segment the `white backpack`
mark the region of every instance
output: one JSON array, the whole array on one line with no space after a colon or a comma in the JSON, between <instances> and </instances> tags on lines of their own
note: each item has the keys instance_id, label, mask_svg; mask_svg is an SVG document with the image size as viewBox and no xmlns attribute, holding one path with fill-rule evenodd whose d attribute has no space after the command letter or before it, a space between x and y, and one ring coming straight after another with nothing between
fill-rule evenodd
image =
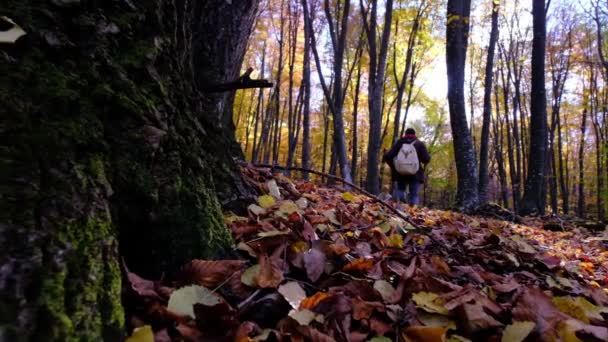
<instances>
[{"instance_id":1,"label":"white backpack","mask_svg":"<svg viewBox=\"0 0 608 342\"><path fill-rule=\"evenodd\" d=\"M394 167L398 173L405 176L410 175L414 175L418 172L420 165L417 153L414 144L417 141L415 140L410 143L404 143L401 148L398 154L394 159Z\"/></svg>"}]
</instances>

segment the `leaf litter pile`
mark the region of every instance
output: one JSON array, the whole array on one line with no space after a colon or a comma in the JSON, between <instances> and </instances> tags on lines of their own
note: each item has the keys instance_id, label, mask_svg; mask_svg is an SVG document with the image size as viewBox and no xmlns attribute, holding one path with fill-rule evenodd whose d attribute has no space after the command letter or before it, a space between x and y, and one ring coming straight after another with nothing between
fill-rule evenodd
<instances>
[{"instance_id":1,"label":"leaf litter pile","mask_svg":"<svg viewBox=\"0 0 608 342\"><path fill-rule=\"evenodd\" d=\"M265 341L414 341L418 342L453 341L608 341L608 233L592 233L582 228L570 227L564 232L544 231L541 219L526 219L524 224L464 215L454 212L415 208L392 203L408 217L408 223L371 198L288 178L265 169L243 166L244 175L259 188L258 202L249 206L247 218L226 212L225 219L234 236L236 247L233 260L193 260L182 268L180 279L155 281L144 279L126 269L124 299L133 333L126 341L229 341L242 342Z\"/></svg>"}]
</instances>

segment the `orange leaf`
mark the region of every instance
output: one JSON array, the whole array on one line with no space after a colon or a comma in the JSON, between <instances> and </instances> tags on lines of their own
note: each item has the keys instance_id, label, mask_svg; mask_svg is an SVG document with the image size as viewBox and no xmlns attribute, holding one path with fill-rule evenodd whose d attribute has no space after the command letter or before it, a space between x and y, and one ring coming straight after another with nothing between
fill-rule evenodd
<instances>
[{"instance_id":1,"label":"orange leaf","mask_svg":"<svg viewBox=\"0 0 608 342\"><path fill-rule=\"evenodd\" d=\"M431 256L431 261L436 270L442 273L447 274L450 272L450 268L448 264L444 261L444 259L439 256L435 255Z\"/></svg>"},{"instance_id":2,"label":"orange leaf","mask_svg":"<svg viewBox=\"0 0 608 342\"><path fill-rule=\"evenodd\" d=\"M315 307L321 302L331 297L332 296L328 294L323 292L317 292L312 296L308 297L301 301L300 306L300 310L305 309L311 310Z\"/></svg>"},{"instance_id":3,"label":"orange leaf","mask_svg":"<svg viewBox=\"0 0 608 342\"><path fill-rule=\"evenodd\" d=\"M333 254L338 255L343 255L349 252L350 250L350 248L344 244L342 243L334 243L329 245L329 248Z\"/></svg>"},{"instance_id":4,"label":"orange leaf","mask_svg":"<svg viewBox=\"0 0 608 342\"><path fill-rule=\"evenodd\" d=\"M410 326L402 330L401 334L405 342L444 342L446 339L447 327L438 327L416 326Z\"/></svg>"},{"instance_id":5,"label":"orange leaf","mask_svg":"<svg viewBox=\"0 0 608 342\"><path fill-rule=\"evenodd\" d=\"M242 269L246 262L242 260L221 260L217 261L205 260L192 260L191 262L185 265L182 273L183 277L184 283L200 285L209 288L215 288L236 272Z\"/></svg>"},{"instance_id":6,"label":"orange leaf","mask_svg":"<svg viewBox=\"0 0 608 342\"><path fill-rule=\"evenodd\" d=\"M346 271L367 271L371 269L373 267L374 263L372 259L359 258L355 260L344 266L343 270Z\"/></svg>"}]
</instances>

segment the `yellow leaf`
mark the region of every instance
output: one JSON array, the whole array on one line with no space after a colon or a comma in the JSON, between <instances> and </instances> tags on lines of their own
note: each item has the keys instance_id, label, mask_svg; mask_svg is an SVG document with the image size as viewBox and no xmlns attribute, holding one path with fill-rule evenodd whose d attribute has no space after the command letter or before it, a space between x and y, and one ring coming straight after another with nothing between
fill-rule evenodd
<instances>
[{"instance_id":1,"label":"yellow leaf","mask_svg":"<svg viewBox=\"0 0 608 342\"><path fill-rule=\"evenodd\" d=\"M520 342L524 341L527 336L532 332L535 327L536 323L529 321L516 321L511 324L505 327L501 340L501 342Z\"/></svg>"},{"instance_id":2,"label":"yellow leaf","mask_svg":"<svg viewBox=\"0 0 608 342\"><path fill-rule=\"evenodd\" d=\"M568 321L562 321L557 324L557 328L556 329L560 338L562 342L583 342L576 335L576 329L574 329L566 322Z\"/></svg>"},{"instance_id":3,"label":"yellow leaf","mask_svg":"<svg viewBox=\"0 0 608 342\"><path fill-rule=\"evenodd\" d=\"M389 244L387 244L391 247L399 248L403 248L403 237L399 234L393 234L388 237L389 241Z\"/></svg>"},{"instance_id":4,"label":"yellow leaf","mask_svg":"<svg viewBox=\"0 0 608 342\"><path fill-rule=\"evenodd\" d=\"M589 323L589 319L586 314L583 308L579 306L573 301L571 297L555 297L551 299L553 303L560 311L580 320L586 323Z\"/></svg>"},{"instance_id":5,"label":"yellow leaf","mask_svg":"<svg viewBox=\"0 0 608 342\"><path fill-rule=\"evenodd\" d=\"M601 308L593 304L582 297L578 297L574 298L567 296L562 297L554 297L552 300L553 303L560 311L580 320L585 323L589 323L591 318L603 320L601 313L605 311L606 309Z\"/></svg>"},{"instance_id":6,"label":"yellow leaf","mask_svg":"<svg viewBox=\"0 0 608 342\"><path fill-rule=\"evenodd\" d=\"M224 220L227 225L229 225L234 222L242 221L246 221L249 219L246 217L242 217L235 214L231 212L229 212L224 215Z\"/></svg>"},{"instance_id":7,"label":"yellow leaf","mask_svg":"<svg viewBox=\"0 0 608 342\"><path fill-rule=\"evenodd\" d=\"M269 195L264 195L259 197L258 196L258 201L259 205L263 208L268 208L275 204L275 198Z\"/></svg>"},{"instance_id":8,"label":"yellow leaf","mask_svg":"<svg viewBox=\"0 0 608 342\"><path fill-rule=\"evenodd\" d=\"M308 250L309 247L307 242L305 241L297 241L291 245L291 249L296 253L300 253L305 251Z\"/></svg>"},{"instance_id":9,"label":"yellow leaf","mask_svg":"<svg viewBox=\"0 0 608 342\"><path fill-rule=\"evenodd\" d=\"M299 212L299 208L297 204L292 201L285 201L283 202L282 202L279 208L279 211L285 214L289 215L295 212Z\"/></svg>"},{"instance_id":10,"label":"yellow leaf","mask_svg":"<svg viewBox=\"0 0 608 342\"><path fill-rule=\"evenodd\" d=\"M446 327L450 330L456 330L457 328L455 321L445 316L437 314L433 314L424 312L420 312L418 315L418 320L426 326L441 327Z\"/></svg>"},{"instance_id":11,"label":"yellow leaf","mask_svg":"<svg viewBox=\"0 0 608 342\"><path fill-rule=\"evenodd\" d=\"M444 315L448 315L449 311L444 307L445 301L442 297L434 293L428 292L419 292L412 295L412 299L416 304L420 308L428 312L432 313L436 313Z\"/></svg>"},{"instance_id":12,"label":"yellow leaf","mask_svg":"<svg viewBox=\"0 0 608 342\"><path fill-rule=\"evenodd\" d=\"M350 202L354 202L357 198L357 196L350 192L343 192L341 196L343 200Z\"/></svg>"},{"instance_id":13,"label":"yellow leaf","mask_svg":"<svg viewBox=\"0 0 608 342\"><path fill-rule=\"evenodd\" d=\"M252 287L257 287L257 283L256 278L260 270L260 264L256 264L246 269L241 276L241 282L246 285Z\"/></svg>"},{"instance_id":14,"label":"yellow leaf","mask_svg":"<svg viewBox=\"0 0 608 342\"><path fill-rule=\"evenodd\" d=\"M154 334L152 329L150 325L146 325L138 328L135 328L131 336L127 338L126 338L125 342L154 342Z\"/></svg>"}]
</instances>

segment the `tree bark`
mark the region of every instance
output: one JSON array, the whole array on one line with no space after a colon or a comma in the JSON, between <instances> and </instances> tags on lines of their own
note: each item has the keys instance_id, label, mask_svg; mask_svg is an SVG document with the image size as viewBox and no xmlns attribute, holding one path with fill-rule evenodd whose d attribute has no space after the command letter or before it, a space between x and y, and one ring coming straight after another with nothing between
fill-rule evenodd
<instances>
[{"instance_id":1,"label":"tree bark","mask_svg":"<svg viewBox=\"0 0 608 342\"><path fill-rule=\"evenodd\" d=\"M532 66L531 97L530 138L529 157L528 169L523 198L519 210L520 214L524 215L533 213L544 214L545 208L544 209L543 186L546 159L547 143L547 117L545 83L545 45L546 31L545 0L533 0L533 29Z\"/></svg>"},{"instance_id":2,"label":"tree bark","mask_svg":"<svg viewBox=\"0 0 608 342\"><path fill-rule=\"evenodd\" d=\"M357 64L357 73L355 89L354 88L355 94L353 102L353 118L352 141L352 150L351 169L352 181L355 182L357 178L357 168L358 156L357 158L358 150L357 152L358 144L358 119L359 97L360 90L361 72L361 60L359 57Z\"/></svg>"},{"instance_id":3,"label":"tree bark","mask_svg":"<svg viewBox=\"0 0 608 342\"><path fill-rule=\"evenodd\" d=\"M448 0L447 9L448 20L446 46L446 59L448 78L448 99L455 157L456 161L458 183L457 198L458 205L466 210L472 209L478 205L478 184L477 163L470 133L467 123L464 94L464 74L466 59L467 41L469 30L470 0Z\"/></svg>"},{"instance_id":4,"label":"tree bark","mask_svg":"<svg viewBox=\"0 0 608 342\"><path fill-rule=\"evenodd\" d=\"M585 217L585 171L584 167L585 159L584 152L585 154L585 131L587 128L587 109L586 106L583 110L583 114L581 118L581 135L579 140L578 153L578 198L576 214L579 217Z\"/></svg>"},{"instance_id":5,"label":"tree bark","mask_svg":"<svg viewBox=\"0 0 608 342\"><path fill-rule=\"evenodd\" d=\"M489 142L490 125L492 112L492 106L491 102L493 77L493 69L495 48L499 33L498 26L499 2L496 0L492 0L492 11L490 41L487 54L485 70L484 91L483 117L481 134L480 149L479 172L479 200L482 205L488 201L488 192L489 174L488 170Z\"/></svg>"},{"instance_id":6,"label":"tree bark","mask_svg":"<svg viewBox=\"0 0 608 342\"><path fill-rule=\"evenodd\" d=\"M28 34L13 45L0 47L0 101L2 105L0 116L0 146L2 197L0 208L0 270L1 337L10 340L59 341L121 341L125 316L120 303L121 281L119 250L132 271L158 279L162 272L173 273L189 259L209 257L232 244L230 234L224 225L218 195L245 191L231 153L216 154L216 145L237 146L231 126L233 94L198 95L195 79L220 83L238 77L245 45L257 7L257 1L242 1L232 5L224 1L182 1L178 8L172 0L154 0L138 7L129 2L58 2L8 0L0 4L0 12L9 14ZM218 170L227 173L221 179L214 176ZM213 49L219 56L207 54Z\"/></svg>"},{"instance_id":7,"label":"tree bark","mask_svg":"<svg viewBox=\"0 0 608 342\"><path fill-rule=\"evenodd\" d=\"M344 90L342 86L342 78L344 53L346 46L346 39L348 31L348 17L350 6L350 0L345 0L342 6L342 13L339 22L339 27L334 28L334 23L329 6L329 0L324 1L325 12L329 26L329 31L334 53L333 60L333 87L327 87L323 74L312 23L312 19L306 0L302 0L304 16L304 21L309 21L308 25L311 42L311 46L320 82L331 113L333 118L333 145L335 145L337 157L342 177L347 181L351 182L350 166L348 160L343 114L344 96ZM329 93L331 88L332 94Z\"/></svg>"},{"instance_id":8,"label":"tree bark","mask_svg":"<svg viewBox=\"0 0 608 342\"><path fill-rule=\"evenodd\" d=\"M310 142L310 102L311 98L310 67L310 43L311 45L310 33L311 29L309 20L304 20L304 45L303 68L302 82L304 87L303 118L302 164L302 168L311 169ZM303 173L304 180L308 180L309 176L308 173ZM302 4L303 8L306 7L306 1L302 0ZM306 14L305 10L302 11Z\"/></svg>"},{"instance_id":9,"label":"tree bark","mask_svg":"<svg viewBox=\"0 0 608 342\"><path fill-rule=\"evenodd\" d=\"M373 194L378 194L380 189L379 167L378 162L381 147L382 117L382 102L384 91L384 83L388 50L392 19L392 10L393 0L387 0L385 9L384 24L380 42L380 48L377 49L376 33L377 29L377 0L372 1L369 23L361 2L361 7L365 31L368 39L369 63L368 90L369 124L366 190Z\"/></svg>"}]
</instances>

